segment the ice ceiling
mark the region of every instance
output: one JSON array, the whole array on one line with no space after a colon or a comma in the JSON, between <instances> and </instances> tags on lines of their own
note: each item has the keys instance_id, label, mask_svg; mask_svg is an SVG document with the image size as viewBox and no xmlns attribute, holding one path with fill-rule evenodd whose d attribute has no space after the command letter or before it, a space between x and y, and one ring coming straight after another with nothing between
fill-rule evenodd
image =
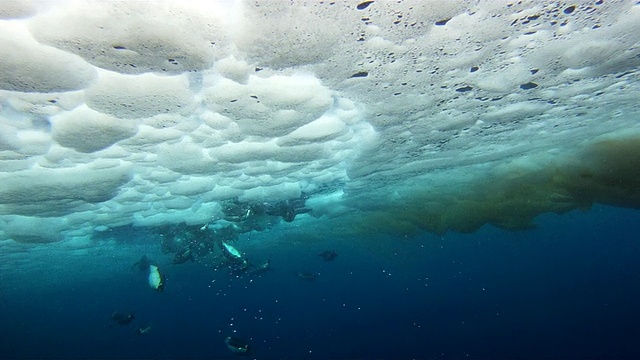
<instances>
[{"instance_id":1,"label":"ice ceiling","mask_svg":"<svg viewBox=\"0 0 640 360\"><path fill-rule=\"evenodd\" d=\"M635 1L423 1L20 1L3 0L0 9L0 241L50 242L89 236L96 230L126 225L149 226L177 223L208 224L221 216L221 202L233 199L243 203L305 200L309 218L323 219L333 231L472 231L487 223L510 229L528 228L537 213L587 208L594 202L630 207L640 207L640 132L637 124L640 104L640 5Z\"/></svg>"}]
</instances>

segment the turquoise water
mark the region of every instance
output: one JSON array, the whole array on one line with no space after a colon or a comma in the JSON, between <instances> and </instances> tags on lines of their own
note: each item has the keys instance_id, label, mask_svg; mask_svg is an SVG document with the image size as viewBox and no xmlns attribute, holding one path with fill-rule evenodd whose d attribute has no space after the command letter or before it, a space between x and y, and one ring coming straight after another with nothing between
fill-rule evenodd
<instances>
[{"instance_id":1,"label":"turquoise water","mask_svg":"<svg viewBox=\"0 0 640 360\"><path fill-rule=\"evenodd\" d=\"M88 260L84 265L60 267L32 278L16 269L14 273L3 272L0 284L0 358L241 358L272 359L403 358L638 358L640 350L637 346L640 290L640 247L637 242L640 212L599 206L587 212L572 212L562 216L544 215L537 218L538 229L510 233L487 225L474 234L447 233L443 237L427 234L410 238L383 237L362 239L351 237L264 245L279 234L279 226L235 243L252 258L270 258L272 269L260 275L235 277L222 269L216 271L200 263L170 264L171 255L158 253L158 243L148 229L120 229L114 236L121 237L122 261L106 253ZM166 279L164 293L150 290L144 275L130 268L144 252L156 257ZM233 354L223 342L226 336L236 336L249 343L249 354ZM130 324L118 325L111 317L114 311L136 314ZM332 261L325 261L317 254L326 249L334 249L339 255ZM299 278L297 272L316 272L313 282ZM136 330L150 326L150 332L140 336Z\"/></svg>"}]
</instances>

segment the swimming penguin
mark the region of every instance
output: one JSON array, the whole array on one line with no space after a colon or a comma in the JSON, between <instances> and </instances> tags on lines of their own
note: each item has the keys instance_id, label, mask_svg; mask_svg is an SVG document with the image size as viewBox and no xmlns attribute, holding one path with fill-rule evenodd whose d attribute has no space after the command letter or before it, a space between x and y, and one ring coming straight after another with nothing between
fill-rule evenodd
<instances>
[{"instance_id":1,"label":"swimming penguin","mask_svg":"<svg viewBox=\"0 0 640 360\"><path fill-rule=\"evenodd\" d=\"M249 345L242 339L241 338L229 336L225 338L225 343L230 351L235 352L233 353L243 354L247 353L249 350Z\"/></svg>"},{"instance_id":2,"label":"swimming penguin","mask_svg":"<svg viewBox=\"0 0 640 360\"><path fill-rule=\"evenodd\" d=\"M178 264L182 264L190 260L193 262L194 261L193 254L191 247L187 247L186 249L180 252L176 253L172 260L172 263L177 265Z\"/></svg>"},{"instance_id":3,"label":"swimming penguin","mask_svg":"<svg viewBox=\"0 0 640 360\"><path fill-rule=\"evenodd\" d=\"M149 274L148 278L149 286L155 290L159 292L163 292L164 286L164 279L159 270L158 266L154 265L149 265Z\"/></svg>"},{"instance_id":4,"label":"swimming penguin","mask_svg":"<svg viewBox=\"0 0 640 360\"><path fill-rule=\"evenodd\" d=\"M256 265L251 264L246 272L248 276L249 275L256 275L261 274L269 270L270 268L270 260L268 259L262 263L256 266Z\"/></svg>"},{"instance_id":5,"label":"swimming penguin","mask_svg":"<svg viewBox=\"0 0 640 360\"><path fill-rule=\"evenodd\" d=\"M323 258L324 261L332 261L339 255L333 250L325 250L318 255Z\"/></svg>"},{"instance_id":6,"label":"swimming penguin","mask_svg":"<svg viewBox=\"0 0 640 360\"><path fill-rule=\"evenodd\" d=\"M114 312L113 314L112 312L111 318L119 325L127 325L132 322L135 318L135 314L129 313L125 314L125 313Z\"/></svg>"},{"instance_id":7,"label":"swimming penguin","mask_svg":"<svg viewBox=\"0 0 640 360\"><path fill-rule=\"evenodd\" d=\"M152 327L150 325L144 328L138 328L136 331L138 335L145 335L150 331Z\"/></svg>"},{"instance_id":8,"label":"swimming penguin","mask_svg":"<svg viewBox=\"0 0 640 360\"><path fill-rule=\"evenodd\" d=\"M229 244L224 241L220 241L221 243L221 248L223 252L226 257L231 259L232 260L241 260L243 259L242 255L236 248Z\"/></svg>"},{"instance_id":9,"label":"swimming penguin","mask_svg":"<svg viewBox=\"0 0 640 360\"><path fill-rule=\"evenodd\" d=\"M296 274L299 279L307 281L314 281L317 275L317 273L313 272L299 272Z\"/></svg>"}]
</instances>

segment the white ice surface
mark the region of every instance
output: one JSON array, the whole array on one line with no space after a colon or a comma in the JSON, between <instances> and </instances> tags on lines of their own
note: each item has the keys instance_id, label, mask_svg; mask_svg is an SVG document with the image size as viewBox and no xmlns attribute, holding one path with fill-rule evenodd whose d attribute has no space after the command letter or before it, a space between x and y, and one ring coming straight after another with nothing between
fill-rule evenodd
<instances>
[{"instance_id":1,"label":"white ice surface","mask_svg":"<svg viewBox=\"0 0 640 360\"><path fill-rule=\"evenodd\" d=\"M640 87L640 6L634 1L403 1L376 1L359 11L357 1L62 1L2 1L0 9L0 240L47 242L86 237L95 230L117 226L207 222L220 214L219 201L236 197L243 201L276 201L289 199L330 186L332 190L308 201L318 216L339 215L349 210L341 203L345 197L365 194L372 203L393 197L394 186L420 181L447 181L446 170L486 164L521 156L535 162L535 154L571 148L578 143L621 130L637 129ZM471 171L452 171L450 176L465 177ZM436 169L445 174L425 180Z\"/></svg>"}]
</instances>

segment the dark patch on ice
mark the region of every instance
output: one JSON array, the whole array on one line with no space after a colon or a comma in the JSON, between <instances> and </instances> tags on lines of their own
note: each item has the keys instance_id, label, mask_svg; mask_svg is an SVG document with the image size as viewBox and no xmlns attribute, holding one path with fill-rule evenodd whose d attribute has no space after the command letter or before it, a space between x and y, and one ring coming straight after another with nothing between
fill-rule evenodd
<instances>
[{"instance_id":1,"label":"dark patch on ice","mask_svg":"<svg viewBox=\"0 0 640 360\"><path fill-rule=\"evenodd\" d=\"M366 71L361 71L363 72L358 72L352 75L351 78L357 78L366 77L368 76L368 72Z\"/></svg>"},{"instance_id":2,"label":"dark patch on ice","mask_svg":"<svg viewBox=\"0 0 640 360\"><path fill-rule=\"evenodd\" d=\"M537 87L538 85L538 84L531 82L528 83L520 85L520 88L524 90L529 90Z\"/></svg>"},{"instance_id":3,"label":"dark patch on ice","mask_svg":"<svg viewBox=\"0 0 640 360\"><path fill-rule=\"evenodd\" d=\"M437 26L442 26L446 25L447 22L451 20L449 17L448 19L444 19L436 21L435 24Z\"/></svg>"},{"instance_id":4,"label":"dark patch on ice","mask_svg":"<svg viewBox=\"0 0 640 360\"><path fill-rule=\"evenodd\" d=\"M375 1L366 1L361 3L360 2L357 6L358 11L359 10L363 10L365 9L373 3Z\"/></svg>"},{"instance_id":5,"label":"dark patch on ice","mask_svg":"<svg viewBox=\"0 0 640 360\"><path fill-rule=\"evenodd\" d=\"M39 130L47 132L50 132L51 128L51 124L48 118L44 117L36 117L31 119L31 123L33 128ZM54 102L55 104L55 99Z\"/></svg>"},{"instance_id":6,"label":"dark patch on ice","mask_svg":"<svg viewBox=\"0 0 640 360\"><path fill-rule=\"evenodd\" d=\"M573 13L575 9L575 5L571 5L573 6L570 6L564 9L563 11L565 14L569 14Z\"/></svg>"},{"instance_id":7,"label":"dark patch on ice","mask_svg":"<svg viewBox=\"0 0 640 360\"><path fill-rule=\"evenodd\" d=\"M470 68L470 72L472 73L477 71L479 68L476 66L474 66Z\"/></svg>"},{"instance_id":8,"label":"dark patch on ice","mask_svg":"<svg viewBox=\"0 0 640 360\"><path fill-rule=\"evenodd\" d=\"M457 92L467 92L472 90L473 88L469 86L464 86L466 87L461 87L456 89Z\"/></svg>"}]
</instances>

